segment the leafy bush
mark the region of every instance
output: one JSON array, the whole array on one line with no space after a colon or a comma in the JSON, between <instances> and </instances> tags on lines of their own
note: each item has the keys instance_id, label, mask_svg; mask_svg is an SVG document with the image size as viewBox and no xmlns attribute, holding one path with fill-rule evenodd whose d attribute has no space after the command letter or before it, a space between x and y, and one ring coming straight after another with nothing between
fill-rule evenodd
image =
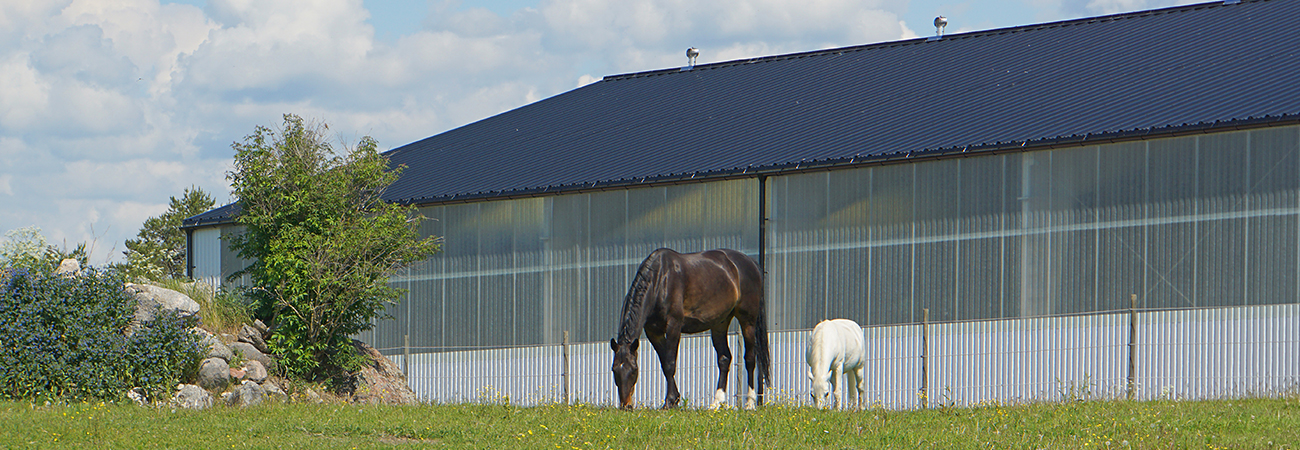
<instances>
[{"instance_id":1,"label":"leafy bush","mask_svg":"<svg viewBox=\"0 0 1300 450\"><path fill-rule=\"evenodd\" d=\"M192 317L182 318L173 311L155 312L154 319L135 331L125 350L124 356L130 365L130 385L144 388L146 397L152 400L164 399L173 392L174 386L183 381L193 379L203 358L206 354L197 334L190 331L196 319Z\"/></svg>"},{"instance_id":2,"label":"leafy bush","mask_svg":"<svg viewBox=\"0 0 1300 450\"><path fill-rule=\"evenodd\" d=\"M258 302L257 316L276 326L268 343L288 375L314 381L359 369L361 360L351 345L350 336L372 327L372 320L381 316L386 306L396 301L402 292L388 285L388 277L398 269L427 258L439 250L439 240L433 236L421 238L418 226L423 218L413 206L384 202L382 192L398 178L401 167L390 168L388 159L377 150L377 141L364 136L356 146L337 149L326 138L326 126L305 123L299 116L285 115L283 127L278 131L260 126L241 143L235 143L234 171L227 173L242 210L237 222L245 227L244 233L231 238L230 247L252 263L246 270L255 287L249 294Z\"/></svg>"},{"instance_id":3,"label":"leafy bush","mask_svg":"<svg viewBox=\"0 0 1300 450\"><path fill-rule=\"evenodd\" d=\"M75 259L82 267L87 266L89 253L85 243L80 243L74 248L70 250L49 244L38 227L34 226L7 231L5 235L6 240L0 244L0 268L23 269L32 272L46 274L53 272L64 259Z\"/></svg>"},{"instance_id":4,"label":"leafy bush","mask_svg":"<svg viewBox=\"0 0 1300 450\"><path fill-rule=\"evenodd\" d=\"M88 267L80 277L51 276L22 269L9 269L0 274L0 398L60 400L121 399L128 388L143 387L152 400L170 390L187 371L192 371L202 353L196 336L188 331L189 324L173 315L158 314L153 322L142 324L130 338L124 334L134 316L134 306L119 276Z\"/></svg>"}]
</instances>

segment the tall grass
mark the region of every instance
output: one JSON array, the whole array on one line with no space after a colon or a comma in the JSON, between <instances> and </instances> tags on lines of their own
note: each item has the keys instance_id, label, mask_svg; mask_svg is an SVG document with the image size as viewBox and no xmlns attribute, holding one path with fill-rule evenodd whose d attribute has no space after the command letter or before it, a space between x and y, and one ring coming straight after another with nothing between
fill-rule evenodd
<instances>
[{"instance_id":1,"label":"tall grass","mask_svg":"<svg viewBox=\"0 0 1300 450\"><path fill-rule=\"evenodd\" d=\"M622 411L584 406L553 405L529 408L489 404L394 406L335 404L275 404L247 409L219 407L204 411L97 404L43 406L20 403L0 403L0 447L46 448L65 447L110 448L559 448L979 448L1296 448L1300 443L1300 396L1283 398L1204 401L1100 401L904 411L839 412L775 405L755 411L659 410Z\"/></svg>"},{"instance_id":2,"label":"tall grass","mask_svg":"<svg viewBox=\"0 0 1300 450\"><path fill-rule=\"evenodd\" d=\"M191 282L181 279L169 279L150 283L185 294L200 305L199 315L203 327L211 332L235 334L239 331L241 325L252 322L250 310L247 300L237 292L226 289L215 289L211 286L202 282Z\"/></svg>"}]
</instances>

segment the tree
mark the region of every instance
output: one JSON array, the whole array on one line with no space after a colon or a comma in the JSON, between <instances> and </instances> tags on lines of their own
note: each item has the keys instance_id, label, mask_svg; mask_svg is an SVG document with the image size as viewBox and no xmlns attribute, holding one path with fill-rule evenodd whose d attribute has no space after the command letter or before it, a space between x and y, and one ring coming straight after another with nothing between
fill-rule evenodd
<instances>
[{"instance_id":1,"label":"tree","mask_svg":"<svg viewBox=\"0 0 1300 450\"><path fill-rule=\"evenodd\" d=\"M48 245L39 227L32 226L11 230L5 233L6 241L0 244L0 259L3 263L0 267L21 268L34 269L44 265Z\"/></svg>"},{"instance_id":2,"label":"tree","mask_svg":"<svg viewBox=\"0 0 1300 450\"><path fill-rule=\"evenodd\" d=\"M415 208L382 201L382 193L398 177L401 167L389 169L387 158L376 151L377 143L368 136L340 156L324 136L328 125L307 124L298 116L286 115L279 131L258 125L254 133L232 146L236 152L233 171L226 174L242 210L237 220L246 230L231 239L230 246L253 263L246 269L254 285L250 293L258 304L258 316L271 319L274 328L268 343L289 374L307 379L324 379L359 368L359 360L350 343L350 336L371 327L370 322L402 293L386 283L394 271L433 255L440 248L436 237L419 238L418 225L423 218Z\"/></svg>"},{"instance_id":3,"label":"tree","mask_svg":"<svg viewBox=\"0 0 1300 450\"><path fill-rule=\"evenodd\" d=\"M186 274L187 249L184 233L179 229L184 219L210 210L214 205L213 199L199 187L192 187L184 190L180 199L171 196L168 210L159 216L147 218L137 235L138 239L125 240L126 272L129 276L160 280L167 278L183 278Z\"/></svg>"},{"instance_id":4,"label":"tree","mask_svg":"<svg viewBox=\"0 0 1300 450\"><path fill-rule=\"evenodd\" d=\"M84 242L79 244L71 250L66 250L66 242L64 248L49 244L39 227L33 226L6 231L6 241L0 244L0 268L25 269L37 273L48 274L57 269L63 259L75 259L83 268L88 266L88 253Z\"/></svg>"}]
</instances>

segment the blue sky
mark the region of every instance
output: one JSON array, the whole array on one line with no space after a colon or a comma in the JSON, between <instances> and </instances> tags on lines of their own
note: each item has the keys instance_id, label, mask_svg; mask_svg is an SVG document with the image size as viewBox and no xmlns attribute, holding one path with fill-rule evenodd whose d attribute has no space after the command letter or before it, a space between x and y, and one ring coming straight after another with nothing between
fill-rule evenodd
<instances>
[{"instance_id":1,"label":"blue sky","mask_svg":"<svg viewBox=\"0 0 1300 450\"><path fill-rule=\"evenodd\" d=\"M198 185L222 203L231 201L225 176L233 154L230 146L261 125L275 126L285 112L328 123L344 144L369 134L386 150L599 80L602 76L685 65L685 48L700 47L702 63L905 39L934 34L932 20L939 13L949 18L948 34L1155 8L1188 2L1184 0L671 0L501 0L480 2L441 0L6 0L0 3L0 232L36 225L53 243L92 243L92 264L120 260L124 240L134 236L145 219L165 212L168 198Z\"/></svg>"}]
</instances>

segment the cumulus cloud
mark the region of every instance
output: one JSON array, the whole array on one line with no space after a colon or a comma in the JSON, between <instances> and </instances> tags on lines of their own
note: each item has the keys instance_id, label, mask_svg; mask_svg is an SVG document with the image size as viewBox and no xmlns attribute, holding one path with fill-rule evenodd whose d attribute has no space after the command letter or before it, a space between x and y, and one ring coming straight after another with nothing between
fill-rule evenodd
<instances>
[{"instance_id":1,"label":"cumulus cloud","mask_svg":"<svg viewBox=\"0 0 1300 450\"><path fill-rule=\"evenodd\" d=\"M738 0L649 0L626 4L592 0L540 0L531 6L504 13L447 1L433 4L416 32L380 42L362 0L207 0L205 8L147 0L18 0L0 2L0 199L0 231L38 225L52 242L97 242L93 262L119 258L123 240L134 236L145 218L165 212L168 199L192 185L203 188L221 203L230 199L224 173L230 169L231 143L252 132L255 125L276 125L284 112L327 122L349 142L366 133L391 148L599 80L602 75L684 66L686 47L702 48L701 63L914 37L900 18L907 3L882 0Z\"/></svg>"},{"instance_id":2,"label":"cumulus cloud","mask_svg":"<svg viewBox=\"0 0 1300 450\"><path fill-rule=\"evenodd\" d=\"M1202 3L1202 0L1027 0L1033 8L1039 10L1039 16L1045 20L1054 20L1073 17L1105 15L1145 9L1150 9L1196 3Z\"/></svg>"}]
</instances>

